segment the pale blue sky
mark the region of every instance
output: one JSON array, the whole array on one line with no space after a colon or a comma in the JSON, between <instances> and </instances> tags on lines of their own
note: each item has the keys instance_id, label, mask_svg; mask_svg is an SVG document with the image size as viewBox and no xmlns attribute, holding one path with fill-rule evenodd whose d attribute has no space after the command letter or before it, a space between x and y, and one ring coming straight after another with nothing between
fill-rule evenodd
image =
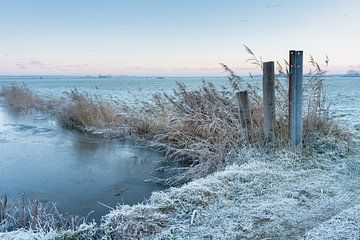
<instances>
[{"instance_id":1,"label":"pale blue sky","mask_svg":"<svg viewBox=\"0 0 360 240\"><path fill-rule=\"evenodd\" d=\"M246 44L265 60L280 60L287 57L289 48L303 50L307 57L310 53L322 61L326 53L330 58L330 71L335 72L343 72L350 68L360 70L360 0L354 0L296 0L176 0L0 0L0 74L121 74L144 75L223 75L218 63L223 62L235 68L241 73L253 72L252 67L244 61L249 57L244 51L242 44Z\"/></svg>"}]
</instances>

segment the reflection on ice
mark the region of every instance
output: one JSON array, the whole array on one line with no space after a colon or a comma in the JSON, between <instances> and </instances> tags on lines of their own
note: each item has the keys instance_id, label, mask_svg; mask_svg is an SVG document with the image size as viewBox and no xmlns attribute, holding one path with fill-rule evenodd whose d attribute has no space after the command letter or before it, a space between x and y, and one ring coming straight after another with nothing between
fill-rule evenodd
<instances>
[{"instance_id":1,"label":"reflection on ice","mask_svg":"<svg viewBox=\"0 0 360 240\"><path fill-rule=\"evenodd\" d=\"M85 215L92 210L96 210L92 216L98 219L110 210L98 204L99 201L113 207L118 203L132 204L142 201L150 195L153 190L163 189L163 187L150 182L145 182L145 180L152 178L157 162L162 155L115 141L111 141L87 134L82 134L76 131L65 130L57 126L53 121L43 117L22 116L21 118L14 116L4 108L0 108L0 192L6 192L11 198L16 199L23 193L28 197L38 199L45 202L50 201L57 202L58 210L74 214Z\"/></svg>"}]
</instances>

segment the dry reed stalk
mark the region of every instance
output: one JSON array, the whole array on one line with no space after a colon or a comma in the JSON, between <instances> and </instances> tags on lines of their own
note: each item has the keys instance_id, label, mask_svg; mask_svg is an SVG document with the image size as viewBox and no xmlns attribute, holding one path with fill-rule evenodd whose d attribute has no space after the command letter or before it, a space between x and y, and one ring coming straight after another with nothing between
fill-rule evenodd
<instances>
[{"instance_id":1,"label":"dry reed stalk","mask_svg":"<svg viewBox=\"0 0 360 240\"><path fill-rule=\"evenodd\" d=\"M4 98L7 104L16 110L25 110L31 108L38 108L40 109L44 104L44 103L41 98L37 96L23 84L22 85L13 83L9 86L3 87L0 92L0 96Z\"/></svg>"},{"instance_id":2,"label":"dry reed stalk","mask_svg":"<svg viewBox=\"0 0 360 240\"><path fill-rule=\"evenodd\" d=\"M74 127L86 129L87 128L102 128L115 127L118 117L116 109L113 105L105 101L98 98L93 97L86 93L81 93L75 89L68 92L68 97L65 101L64 105L60 111L58 111L57 117L61 125L68 127Z\"/></svg>"}]
</instances>

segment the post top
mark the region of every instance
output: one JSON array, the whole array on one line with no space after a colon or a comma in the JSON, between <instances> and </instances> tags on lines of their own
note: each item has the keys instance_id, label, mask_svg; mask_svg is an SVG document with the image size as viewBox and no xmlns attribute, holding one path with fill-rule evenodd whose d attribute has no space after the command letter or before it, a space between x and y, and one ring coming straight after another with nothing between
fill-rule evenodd
<instances>
[{"instance_id":1,"label":"post top","mask_svg":"<svg viewBox=\"0 0 360 240\"><path fill-rule=\"evenodd\" d=\"M299 54L303 53L303 50L289 50L290 54L295 54L295 53Z\"/></svg>"}]
</instances>

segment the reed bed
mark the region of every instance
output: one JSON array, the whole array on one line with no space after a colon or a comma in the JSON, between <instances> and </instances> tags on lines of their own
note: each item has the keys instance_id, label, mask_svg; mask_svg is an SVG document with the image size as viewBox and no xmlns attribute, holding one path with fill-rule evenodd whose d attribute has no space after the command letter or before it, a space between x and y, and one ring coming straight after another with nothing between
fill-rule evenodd
<instances>
[{"instance_id":1,"label":"reed bed","mask_svg":"<svg viewBox=\"0 0 360 240\"><path fill-rule=\"evenodd\" d=\"M179 185L194 179L202 177L221 169L229 164L242 161L238 154L242 148L263 147L272 150L289 148L288 104L286 87L283 83L287 80L276 77L276 87L277 105L275 142L268 144L264 141L263 122L263 107L261 90L249 83L239 76L226 65L221 65L228 74L230 87L217 88L211 83L204 81L201 87L195 90L190 90L182 83L178 82L172 94L162 93L155 94L149 102L138 102L134 105L116 104L105 100L98 96L92 96L85 92L80 92L75 89L70 91L64 98L55 100L46 100L39 97L23 85L13 85L2 89L1 94L9 106L19 109L25 109L32 108L41 109L55 115L60 125L70 128L76 128L87 131L92 130L102 131L115 137L142 140L150 147L155 148L164 152L166 161L172 161L182 166L182 171L171 177L163 180L168 185ZM314 69L306 79L304 92L303 143L303 152L311 155L315 151L324 152L329 138L333 142L337 139L350 139L350 135L329 118L324 81L326 72L311 58L311 62ZM240 90L248 90L250 99L251 119L253 130L250 142L241 123L236 93ZM248 60L262 68L262 63L249 48L246 49L253 56ZM287 64L284 68L279 64L279 73L287 72ZM165 163L163 170L169 170Z\"/></svg>"}]
</instances>

